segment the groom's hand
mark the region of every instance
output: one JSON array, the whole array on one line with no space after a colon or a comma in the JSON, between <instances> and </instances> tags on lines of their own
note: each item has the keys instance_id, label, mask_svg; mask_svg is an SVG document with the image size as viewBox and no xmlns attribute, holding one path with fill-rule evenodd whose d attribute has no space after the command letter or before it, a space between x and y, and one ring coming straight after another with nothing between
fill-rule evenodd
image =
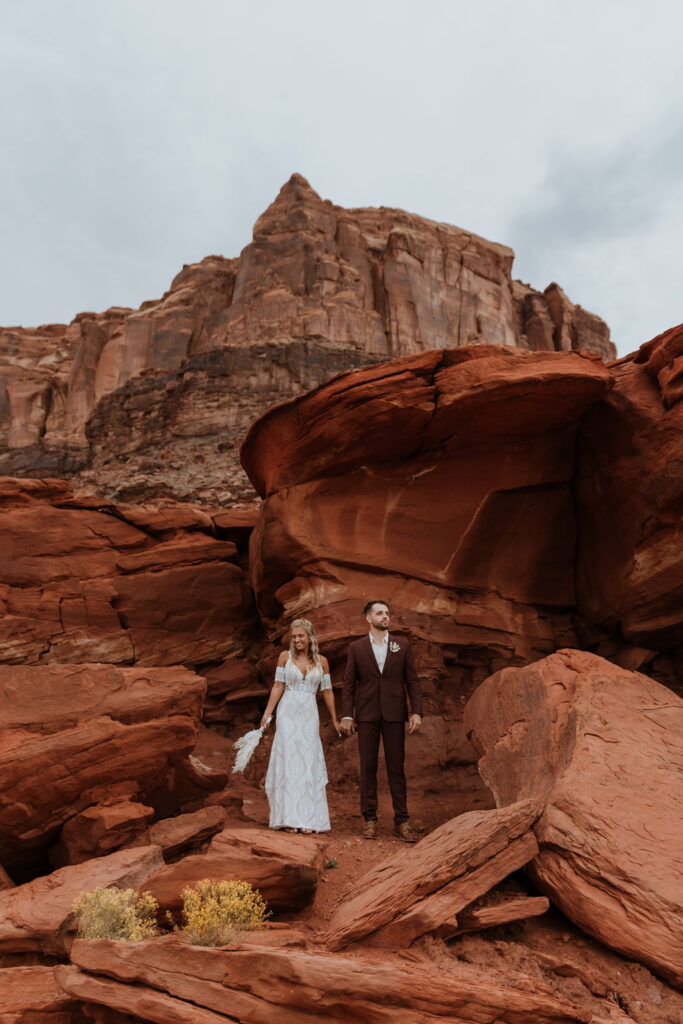
<instances>
[{"instance_id":1,"label":"groom's hand","mask_svg":"<svg viewBox=\"0 0 683 1024\"><path fill-rule=\"evenodd\" d=\"M408 729L409 735L419 730L421 726L422 722L422 717L418 714L411 714L409 721Z\"/></svg>"},{"instance_id":2,"label":"groom's hand","mask_svg":"<svg viewBox=\"0 0 683 1024\"><path fill-rule=\"evenodd\" d=\"M351 735L356 732L356 727L355 723L352 719L348 718L343 718L340 723L340 726L342 734L347 737Z\"/></svg>"}]
</instances>

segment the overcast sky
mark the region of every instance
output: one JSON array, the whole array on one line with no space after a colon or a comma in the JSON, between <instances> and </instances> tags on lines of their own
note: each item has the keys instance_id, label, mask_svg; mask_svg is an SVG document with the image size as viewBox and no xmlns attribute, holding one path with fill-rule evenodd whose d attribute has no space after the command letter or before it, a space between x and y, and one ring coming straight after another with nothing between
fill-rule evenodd
<instances>
[{"instance_id":1,"label":"overcast sky","mask_svg":"<svg viewBox=\"0 0 683 1024\"><path fill-rule=\"evenodd\" d=\"M0 15L0 211L0 325L69 322L78 311L133 305L162 295L181 266L212 253L234 256L250 241L252 224L293 171L302 173L322 196L344 206L395 206L460 226L515 249L514 275L541 289L556 279L574 301L607 319L621 355L683 318L680 249L683 239L683 6L676 0L349 0L338 3L298 0L5 0Z\"/></svg>"}]
</instances>

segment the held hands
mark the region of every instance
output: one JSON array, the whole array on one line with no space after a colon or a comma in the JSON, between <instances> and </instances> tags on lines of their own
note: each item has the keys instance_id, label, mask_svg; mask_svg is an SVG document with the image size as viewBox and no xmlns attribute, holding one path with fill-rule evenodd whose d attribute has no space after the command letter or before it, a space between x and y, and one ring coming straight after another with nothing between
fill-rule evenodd
<instances>
[{"instance_id":1,"label":"held hands","mask_svg":"<svg viewBox=\"0 0 683 1024\"><path fill-rule=\"evenodd\" d=\"M422 717L418 714L411 714L409 721L408 728L408 733L411 734L418 731L420 729L422 722Z\"/></svg>"},{"instance_id":2,"label":"held hands","mask_svg":"<svg viewBox=\"0 0 683 1024\"><path fill-rule=\"evenodd\" d=\"M333 726L338 736L341 737L342 733L340 723L336 717L332 721Z\"/></svg>"},{"instance_id":3,"label":"held hands","mask_svg":"<svg viewBox=\"0 0 683 1024\"><path fill-rule=\"evenodd\" d=\"M353 735L356 731L356 727L355 723L352 719L344 718L339 724L341 731L340 735L344 735L346 737Z\"/></svg>"}]
</instances>

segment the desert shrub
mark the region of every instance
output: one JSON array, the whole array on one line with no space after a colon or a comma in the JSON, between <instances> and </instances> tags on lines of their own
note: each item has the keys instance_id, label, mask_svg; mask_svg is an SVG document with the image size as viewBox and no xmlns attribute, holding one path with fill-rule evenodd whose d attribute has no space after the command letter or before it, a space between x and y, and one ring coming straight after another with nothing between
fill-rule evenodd
<instances>
[{"instance_id":1,"label":"desert shrub","mask_svg":"<svg viewBox=\"0 0 683 1024\"><path fill-rule=\"evenodd\" d=\"M248 882L203 879L193 888L188 887L183 890L183 923L190 942L196 945L219 946L230 942L241 930L253 930L262 928L269 913L265 902L258 891L254 890Z\"/></svg>"},{"instance_id":2,"label":"desert shrub","mask_svg":"<svg viewBox=\"0 0 683 1024\"><path fill-rule=\"evenodd\" d=\"M156 916L159 905L149 891L139 894L132 889L121 889L110 887L82 893L74 903L73 910L78 920L78 937L91 939L98 938L141 941L157 935Z\"/></svg>"}]
</instances>

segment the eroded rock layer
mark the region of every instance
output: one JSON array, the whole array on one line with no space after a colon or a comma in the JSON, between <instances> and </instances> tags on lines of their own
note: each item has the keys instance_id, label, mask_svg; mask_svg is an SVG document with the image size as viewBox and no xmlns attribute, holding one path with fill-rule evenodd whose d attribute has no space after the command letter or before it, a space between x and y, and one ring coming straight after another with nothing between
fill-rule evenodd
<instances>
[{"instance_id":1,"label":"eroded rock layer","mask_svg":"<svg viewBox=\"0 0 683 1024\"><path fill-rule=\"evenodd\" d=\"M294 175L255 225L253 239L237 260L213 256L183 269L161 300L144 302L138 311L115 307L101 314L80 313L70 325L0 329L0 471L14 475L65 476L86 484L97 479L101 493L123 499L160 495L227 503L254 498L236 458L236 446L250 421L272 404L298 394L348 368L431 349L485 343L542 351L584 350L610 360L615 352L604 322L571 303L555 283L541 293L511 278L513 251L455 227L389 208L345 210L321 199L301 176Z\"/></svg>"}]
</instances>

